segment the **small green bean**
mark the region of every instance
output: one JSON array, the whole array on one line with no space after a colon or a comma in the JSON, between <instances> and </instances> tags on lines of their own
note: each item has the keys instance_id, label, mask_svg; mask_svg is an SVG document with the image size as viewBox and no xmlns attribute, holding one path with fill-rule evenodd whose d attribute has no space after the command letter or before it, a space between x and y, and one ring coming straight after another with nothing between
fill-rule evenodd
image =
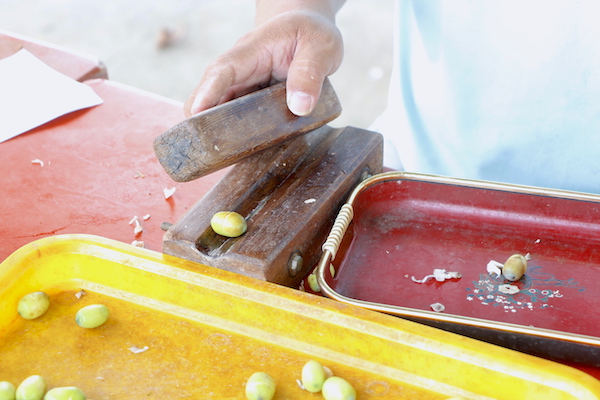
<instances>
[{"instance_id":1,"label":"small green bean","mask_svg":"<svg viewBox=\"0 0 600 400\"><path fill-rule=\"evenodd\" d=\"M325 400L356 400L356 392L352 385L344 379L339 377L334 376L327 379L324 383L322 389L322 394Z\"/></svg>"},{"instance_id":2,"label":"small green bean","mask_svg":"<svg viewBox=\"0 0 600 400\"><path fill-rule=\"evenodd\" d=\"M60 387L54 388L49 390L44 397L44 400L86 400L86 396L84 394L79 388L75 387Z\"/></svg>"},{"instance_id":3,"label":"small green bean","mask_svg":"<svg viewBox=\"0 0 600 400\"><path fill-rule=\"evenodd\" d=\"M15 387L11 382L5 381L0 381L0 400L15 400L16 391Z\"/></svg>"},{"instance_id":4,"label":"small green bean","mask_svg":"<svg viewBox=\"0 0 600 400\"><path fill-rule=\"evenodd\" d=\"M271 376L266 373L262 372L256 372L250 376L246 384L246 396L248 400L271 400L274 395L276 387L275 382Z\"/></svg>"},{"instance_id":5,"label":"small green bean","mask_svg":"<svg viewBox=\"0 0 600 400\"><path fill-rule=\"evenodd\" d=\"M109 316L109 310L107 306L99 304L94 304L81 308L76 314L76 323L81 327L90 329L95 328L100 326L106 322Z\"/></svg>"},{"instance_id":6,"label":"small green bean","mask_svg":"<svg viewBox=\"0 0 600 400\"><path fill-rule=\"evenodd\" d=\"M19 301L17 308L18 313L22 317L26 319L34 319L39 317L45 313L48 309L50 304L49 296L45 293L41 291L30 293L22 297Z\"/></svg>"},{"instance_id":7,"label":"small green bean","mask_svg":"<svg viewBox=\"0 0 600 400\"><path fill-rule=\"evenodd\" d=\"M312 360L307 362L304 366L302 370L302 377L301 381L304 388L310 392L315 393L321 391L323 385L327 377L326 372L322 364L316 361Z\"/></svg>"},{"instance_id":8,"label":"small green bean","mask_svg":"<svg viewBox=\"0 0 600 400\"><path fill-rule=\"evenodd\" d=\"M18 387L16 391L16 400L42 400L46 391L47 387L45 380L42 376L38 375L34 375L25 379Z\"/></svg>"}]
</instances>

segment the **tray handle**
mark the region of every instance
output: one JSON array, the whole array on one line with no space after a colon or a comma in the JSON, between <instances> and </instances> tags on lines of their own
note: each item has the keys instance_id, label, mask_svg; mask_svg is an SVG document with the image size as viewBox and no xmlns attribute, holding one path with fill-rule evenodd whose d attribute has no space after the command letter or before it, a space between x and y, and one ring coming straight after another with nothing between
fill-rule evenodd
<instances>
[{"instance_id":1,"label":"tray handle","mask_svg":"<svg viewBox=\"0 0 600 400\"><path fill-rule=\"evenodd\" d=\"M351 204L345 203L341 208L328 237L322 248L324 252L329 252L331 256L330 261L333 261L348 227L353 217L353 208Z\"/></svg>"}]
</instances>

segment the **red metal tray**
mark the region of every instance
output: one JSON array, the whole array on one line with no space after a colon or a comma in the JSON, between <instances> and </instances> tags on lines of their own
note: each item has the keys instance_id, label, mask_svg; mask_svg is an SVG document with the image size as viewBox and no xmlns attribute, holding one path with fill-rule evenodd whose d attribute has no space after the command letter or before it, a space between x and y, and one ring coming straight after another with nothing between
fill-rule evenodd
<instances>
[{"instance_id":1,"label":"red metal tray","mask_svg":"<svg viewBox=\"0 0 600 400\"><path fill-rule=\"evenodd\" d=\"M570 192L398 172L377 175L362 183L353 193L341 212L328 241L317 274L322 291L332 298L364 307L394 314L522 351L550 358L596 366L600 365L600 293L597 288L600 277L600 196ZM521 290L514 295L499 291L500 285L512 283L487 271L486 265L492 260L502 263L514 253L531 255L526 275L514 284ZM411 278L422 279L435 269L460 272L462 278L439 281L431 279L418 284ZM439 302L445 306L444 312L434 312L430 306ZM336 272L333 278L330 272L330 260Z\"/></svg>"}]
</instances>

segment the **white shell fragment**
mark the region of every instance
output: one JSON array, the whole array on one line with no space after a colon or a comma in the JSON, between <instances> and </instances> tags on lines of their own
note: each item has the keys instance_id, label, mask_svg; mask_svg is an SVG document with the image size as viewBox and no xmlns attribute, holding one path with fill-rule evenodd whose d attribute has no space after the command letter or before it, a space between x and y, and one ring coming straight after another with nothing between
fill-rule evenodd
<instances>
[{"instance_id":1,"label":"white shell fragment","mask_svg":"<svg viewBox=\"0 0 600 400\"><path fill-rule=\"evenodd\" d=\"M33 159L35 160L31 160L32 165L33 164L37 164L41 166L42 167L44 166L44 162L42 160L38 159Z\"/></svg>"},{"instance_id":2,"label":"white shell fragment","mask_svg":"<svg viewBox=\"0 0 600 400\"><path fill-rule=\"evenodd\" d=\"M137 346L133 346L129 348L130 351L135 354L141 353L146 351L150 348L147 346L142 347L144 348L138 348Z\"/></svg>"},{"instance_id":3,"label":"white shell fragment","mask_svg":"<svg viewBox=\"0 0 600 400\"><path fill-rule=\"evenodd\" d=\"M137 216L134 216L130 222L129 223L130 225L134 224L134 234L136 235L140 234L143 230L143 228Z\"/></svg>"},{"instance_id":4,"label":"white shell fragment","mask_svg":"<svg viewBox=\"0 0 600 400\"><path fill-rule=\"evenodd\" d=\"M78 300L79 299L83 296L87 294L85 291L86 290L81 289L80 291L75 294L75 296Z\"/></svg>"},{"instance_id":5,"label":"white shell fragment","mask_svg":"<svg viewBox=\"0 0 600 400\"><path fill-rule=\"evenodd\" d=\"M438 312L442 312L445 310L445 306L442 304L438 302L438 303L431 304L430 307L431 307L433 311Z\"/></svg>"},{"instance_id":6,"label":"white shell fragment","mask_svg":"<svg viewBox=\"0 0 600 400\"><path fill-rule=\"evenodd\" d=\"M499 291L505 294L515 294L519 292L521 290L517 286L509 284L502 284L504 285L499 285L498 288Z\"/></svg>"},{"instance_id":7,"label":"white shell fragment","mask_svg":"<svg viewBox=\"0 0 600 400\"><path fill-rule=\"evenodd\" d=\"M310 204L316 202L316 199L315 198L311 198L304 201L305 204Z\"/></svg>"},{"instance_id":8,"label":"white shell fragment","mask_svg":"<svg viewBox=\"0 0 600 400\"><path fill-rule=\"evenodd\" d=\"M142 241L134 240L131 244L136 247L144 248L145 246L145 245L144 241Z\"/></svg>"},{"instance_id":9,"label":"white shell fragment","mask_svg":"<svg viewBox=\"0 0 600 400\"><path fill-rule=\"evenodd\" d=\"M444 269L434 269L432 275L428 275L421 279L416 279L413 275L411 278L414 282L419 283L425 283L428 279L433 278L437 281L441 282L447 279L454 279L452 278L460 279L462 276L460 272L454 271L449 272Z\"/></svg>"},{"instance_id":10,"label":"white shell fragment","mask_svg":"<svg viewBox=\"0 0 600 400\"><path fill-rule=\"evenodd\" d=\"M174 187L170 189L165 188L163 191L165 199L166 199L170 198L173 195L176 190L176 188Z\"/></svg>"},{"instance_id":11,"label":"white shell fragment","mask_svg":"<svg viewBox=\"0 0 600 400\"><path fill-rule=\"evenodd\" d=\"M492 261L488 262L487 267L486 266L487 271L490 275L495 274L496 274L496 278L502 275L502 269L504 265L505 264L496 261L494 260L490 260Z\"/></svg>"}]
</instances>

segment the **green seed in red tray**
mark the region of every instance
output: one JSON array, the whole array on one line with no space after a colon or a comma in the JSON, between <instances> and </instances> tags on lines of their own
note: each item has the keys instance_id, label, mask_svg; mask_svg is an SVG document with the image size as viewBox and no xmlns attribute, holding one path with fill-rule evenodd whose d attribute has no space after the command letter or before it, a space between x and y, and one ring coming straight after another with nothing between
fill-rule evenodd
<instances>
[{"instance_id":1,"label":"green seed in red tray","mask_svg":"<svg viewBox=\"0 0 600 400\"><path fill-rule=\"evenodd\" d=\"M34 375L25 379L18 387L16 391L16 400L42 400L46 392L47 386L45 380L42 376L38 375Z\"/></svg>"},{"instance_id":2,"label":"green seed in red tray","mask_svg":"<svg viewBox=\"0 0 600 400\"><path fill-rule=\"evenodd\" d=\"M39 317L45 313L49 307L50 303L49 296L45 293L41 291L30 293L22 297L19 301L18 305L17 310L20 316L26 319L34 319Z\"/></svg>"},{"instance_id":3,"label":"green seed in red tray","mask_svg":"<svg viewBox=\"0 0 600 400\"><path fill-rule=\"evenodd\" d=\"M6 381L0 381L0 400L15 400L15 396L16 392L15 386L10 382Z\"/></svg>"},{"instance_id":4,"label":"green seed in red tray","mask_svg":"<svg viewBox=\"0 0 600 400\"><path fill-rule=\"evenodd\" d=\"M321 391L323 385L327 377L326 371L322 364L316 361L312 360L307 362L304 366L302 370L302 384L307 391L314 393Z\"/></svg>"},{"instance_id":5,"label":"green seed in red tray","mask_svg":"<svg viewBox=\"0 0 600 400\"><path fill-rule=\"evenodd\" d=\"M271 376L266 373L262 372L256 372L250 376L246 384L246 396L248 400L271 400L274 396L276 387L275 382Z\"/></svg>"},{"instance_id":6,"label":"green seed in red tray","mask_svg":"<svg viewBox=\"0 0 600 400\"><path fill-rule=\"evenodd\" d=\"M325 400L356 400L356 392L352 385L344 379L339 377L334 376L327 379L324 383L322 389L322 394Z\"/></svg>"},{"instance_id":7,"label":"green seed in red tray","mask_svg":"<svg viewBox=\"0 0 600 400\"><path fill-rule=\"evenodd\" d=\"M512 281L516 281L522 278L526 271L527 267L527 261L525 257L520 254L514 254L508 258L504 265L502 269L502 274L507 280Z\"/></svg>"},{"instance_id":8,"label":"green seed in red tray","mask_svg":"<svg viewBox=\"0 0 600 400\"><path fill-rule=\"evenodd\" d=\"M100 304L94 304L83 307L79 310L76 315L76 323L81 327L90 329L98 327L104 324L107 320L109 316L109 310L107 306Z\"/></svg>"},{"instance_id":9,"label":"green seed in red tray","mask_svg":"<svg viewBox=\"0 0 600 400\"><path fill-rule=\"evenodd\" d=\"M54 388L49 390L44 397L44 400L86 400L86 397L83 392L79 388L71 386L72 387L62 387Z\"/></svg>"},{"instance_id":10,"label":"green seed in red tray","mask_svg":"<svg viewBox=\"0 0 600 400\"><path fill-rule=\"evenodd\" d=\"M221 211L223 212L217 212L212 218L210 223L212 228L217 234L228 237L238 237L247 231L247 223L243 216L235 212Z\"/></svg>"}]
</instances>

